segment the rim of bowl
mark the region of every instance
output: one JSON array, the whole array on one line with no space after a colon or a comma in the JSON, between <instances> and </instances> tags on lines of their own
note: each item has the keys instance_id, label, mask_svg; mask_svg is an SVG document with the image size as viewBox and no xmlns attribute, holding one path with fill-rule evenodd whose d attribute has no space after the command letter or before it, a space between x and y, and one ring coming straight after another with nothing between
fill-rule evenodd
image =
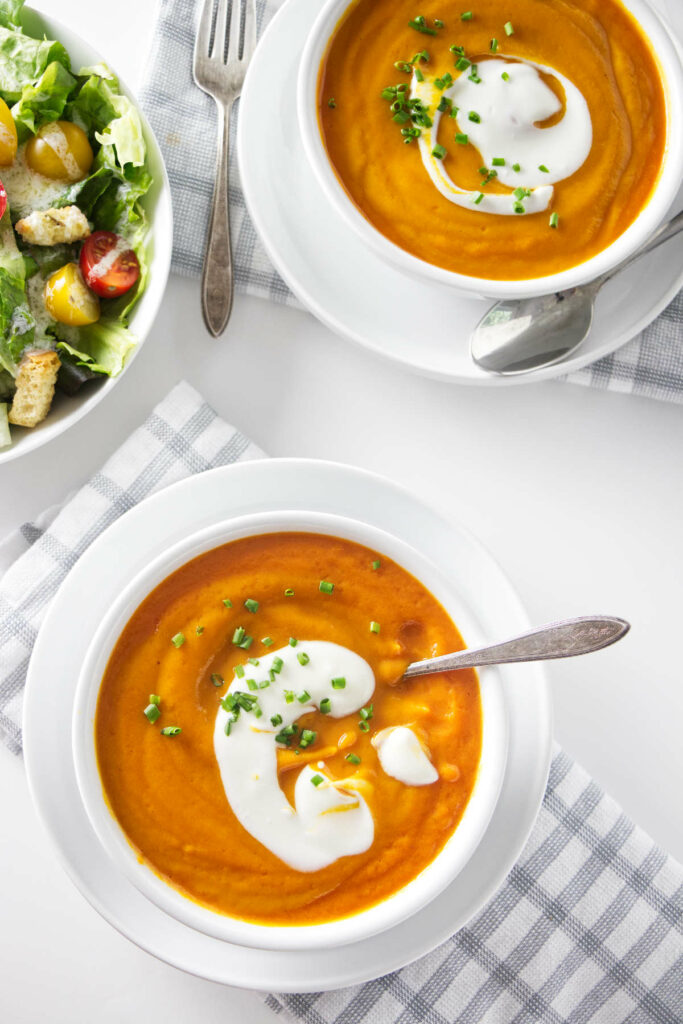
<instances>
[{"instance_id":1,"label":"rim of bowl","mask_svg":"<svg viewBox=\"0 0 683 1024\"><path fill-rule=\"evenodd\" d=\"M297 84L297 113L305 155L324 193L342 219L383 259L405 272L474 296L501 299L522 299L569 289L585 284L618 266L642 246L662 222L675 200L683 178L683 66L679 48L662 19L647 0L618 0L636 20L648 41L662 76L667 112L667 139L660 174L645 204L631 225L607 247L586 261L552 275L519 280L494 280L463 275L429 263L413 255L385 237L360 211L335 173L323 140L318 117L318 78L321 65L334 32L347 11L358 0L327 0L312 26L306 40L300 62Z\"/></svg>"},{"instance_id":2,"label":"rim of bowl","mask_svg":"<svg viewBox=\"0 0 683 1024\"><path fill-rule=\"evenodd\" d=\"M498 799L507 761L508 725L503 688L495 670L479 670L479 677L483 716L482 751L475 785L459 824L435 859L405 886L376 905L351 916L320 924L285 927L257 924L216 912L184 895L140 860L106 800L96 758L94 720L102 678L111 654L127 622L143 600L164 579L198 555L234 540L266 533L303 531L338 536L361 543L391 558L416 577L444 607L472 647L485 639L473 613L468 610L467 596L445 580L436 566L416 549L386 531L354 519L333 514L284 510L252 514L224 520L184 538L140 572L115 600L90 643L77 684L73 712L73 756L78 787L87 814L96 835L118 868L140 892L171 916L198 931L223 940L257 948L283 950L301 950L342 945L375 935L396 925L438 896L454 879L474 853L490 821Z\"/></svg>"},{"instance_id":3,"label":"rim of bowl","mask_svg":"<svg viewBox=\"0 0 683 1024\"><path fill-rule=\"evenodd\" d=\"M149 217L148 236L146 240L149 262L148 284L130 316L131 326L137 337L137 343L119 374L100 381L95 389L80 396L63 396L64 414L53 418L52 409L46 419L35 428L12 428L21 431L9 447L0 450L0 465L29 454L48 444L75 424L104 399L125 375L139 354L157 318L164 296L171 266L173 235L173 212L170 185L165 164L158 141L136 94L114 69L122 93L130 99L140 117L148 150L148 160L154 181L149 193L141 201ZM25 6L22 17L31 27L38 26L42 32L49 30L51 36L60 40L69 53L74 49L91 55L86 64L102 62L108 63L99 51L66 24L50 13Z\"/></svg>"}]
</instances>

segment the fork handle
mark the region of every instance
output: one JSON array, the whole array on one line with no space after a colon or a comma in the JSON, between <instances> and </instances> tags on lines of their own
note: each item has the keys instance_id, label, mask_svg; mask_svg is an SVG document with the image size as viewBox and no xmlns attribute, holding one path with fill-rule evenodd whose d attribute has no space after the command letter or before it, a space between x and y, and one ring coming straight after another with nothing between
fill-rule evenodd
<instances>
[{"instance_id":1,"label":"fork handle","mask_svg":"<svg viewBox=\"0 0 683 1024\"><path fill-rule=\"evenodd\" d=\"M218 111L218 145L216 171L210 225L204 261L201 290L203 318L209 332L215 337L221 335L227 325L232 310L234 284L230 232L228 192L229 184L229 132L232 104L217 103Z\"/></svg>"}]
</instances>

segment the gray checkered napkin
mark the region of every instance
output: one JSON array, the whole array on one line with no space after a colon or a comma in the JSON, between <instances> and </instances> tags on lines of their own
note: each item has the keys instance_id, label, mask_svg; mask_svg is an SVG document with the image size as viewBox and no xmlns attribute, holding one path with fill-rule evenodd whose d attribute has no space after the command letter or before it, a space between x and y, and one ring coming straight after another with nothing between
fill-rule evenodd
<instances>
[{"instance_id":1,"label":"gray checkered napkin","mask_svg":"<svg viewBox=\"0 0 683 1024\"><path fill-rule=\"evenodd\" d=\"M215 104L193 82L191 71L195 26L201 4L198 0L160 0L159 17L141 100L163 150L173 193L175 224L173 268L181 274L200 275L212 193L215 156ZM573 382L683 403L683 292L651 326L617 352L566 378ZM270 262L247 214L236 165L233 117L231 150L230 203L237 289L253 295L296 306L300 305ZM283 0L257 0L259 26L263 29Z\"/></svg>"},{"instance_id":2,"label":"gray checkered napkin","mask_svg":"<svg viewBox=\"0 0 683 1024\"><path fill-rule=\"evenodd\" d=\"M557 750L541 813L521 858L498 894L471 924L427 956L396 973L364 985L322 994L266 996L267 1004L278 1013L307 1024L541 1024L680 1024L683 1020L683 869L626 818L617 805L565 754ZM79 555L108 525L149 494L193 473L264 454L221 418L185 383L178 385L89 482L59 508L46 513L38 523L27 524L0 548L0 631L0 728L9 747L19 753L21 746L21 712L24 681L32 646L50 600Z\"/></svg>"}]
</instances>

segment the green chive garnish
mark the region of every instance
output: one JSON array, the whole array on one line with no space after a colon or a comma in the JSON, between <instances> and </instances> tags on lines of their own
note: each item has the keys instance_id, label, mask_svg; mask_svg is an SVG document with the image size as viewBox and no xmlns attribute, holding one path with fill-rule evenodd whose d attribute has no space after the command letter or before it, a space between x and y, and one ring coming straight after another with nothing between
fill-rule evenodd
<instances>
[{"instance_id":1,"label":"green chive garnish","mask_svg":"<svg viewBox=\"0 0 683 1024\"><path fill-rule=\"evenodd\" d=\"M272 662L272 671L276 673L280 673L282 669L284 663L282 658L276 656Z\"/></svg>"},{"instance_id":2,"label":"green chive garnish","mask_svg":"<svg viewBox=\"0 0 683 1024\"><path fill-rule=\"evenodd\" d=\"M355 765L359 765L361 762L361 758L354 753L349 753L344 757L347 761Z\"/></svg>"},{"instance_id":3,"label":"green chive garnish","mask_svg":"<svg viewBox=\"0 0 683 1024\"><path fill-rule=\"evenodd\" d=\"M501 73L501 77L505 82L509 82L510 81L510 77L509 73L505 72Z\"/></svg>"},{"instance_id":4,"label":"green chive garnish","mask_svg":"<svg viewBox=\"0 0 683 1024\"><path fill-rule=\"evenodd\" d=\"M331 594L334 589L334 584L330 582L322 579L319 583L319 591L324 593Z\"/></svg>"},{"instance_id":5,"label":"green chive garnish","mask_svg":"<svg viewBox=\"0 0 683 1024\"><path fill-rule=\"evenodd\" d=\"M492 161L492 165L495 166L505 166L506 162L504 158L493 158Z\"/></svg>"},{"instance_id":6,"label":"green chive garnish","mask_svg":"<svg viewBox=\"0 0 683 1024\"><path fill-rule=\"evenodd\" d=\"M171 643L175 646L173 647L179 648L185 643L186 639L182 632L179 632L171 638Z\"/></svg>"},{"instance_id":7,"label":"green chive garnish","mask_svg":"<svg viewBox=\"0 0 683 1024\"><path fill-rule=\"evenodd\" d=\"M462 13L460 17L461 21L469 21L473 20L473 13L472 11L469 11Z\"/></svg>"},{"instance_id":8,"label":"green chive garnish","mask_svg":"<svg viewBox=\"0 0 683 1024\"><path fill-rule=\"evenodd\" d=\"M366 707L362 707L359 711L359 715L362 720L369 720L373 717L374 709L372 704Z\"/></svg>"},{"instance_id":9,"label":"green chive garnish","mask_svg":"<svg viewBox=\"0 0 683 1024\"><path fill-rule=\"evenodd\" d=\"M371 563L371 566L373 570L378 570L380 567L381 563L379 559L377 559Z\"/></svg>"},{"instance_id":10,"label":"green chive garnish","mask_svg":"<svg viewBox=\"0 0 683 1024\"><path fill-rule=\"evenodd\" d=\"M474 199L473 201L475 205L479 205L483 200L484 199L484 195L483 193L479 193Z\"/></svg>"},{"instance_id":11,"label":"green chive garnish","mask_svg":"<svg viewBox=\"0 0 683 1024\"><path fill-rule=\"evenodd\" d=\"M294 596L295 592L292 588L289 588L285 589L284 594L287 598L288 597Z\"/></svg>"},{"instance_id":12,"label":"green chive garnish","mask_svg":"<svg viewBox=\"0 0 683 1024\"><path fill-rule=\"evenodd\" d=\"M199 625L198 627L197 625L195 632L197 636L199 636L203 634L205 627L201 625Z\"/></svg>"},{"instance_id":13,"label":"green chive garnish","mask_svg":"<svg viewBox=\"0 0 683 1024\"><path fill-rule=\"evenodd\" d=\"M223 599L222 602L226 608L231 608L233 607L232 602L230 599Z\"/></svg>"},{"instance_id":14,"label":"green chive garnish","mask_svg":"<svg viewBox=\"0 0 683 1024\"><path fill-rule=\"evenodd\" d=\"M234 719L229 717L224 727L224 732L227 737L231 734L231 730Z\"/></svg>"},{"instance_id":15,"label":"green chive garnish","mask_svg":"<svg viewBox=\"0 0 683 1024\"><path fill-rule=\"evenodd\" d=\"M481 123L481 118L478 113L474 111L470 111L468 115L469 120L474 123Z\"/></svg>"},{"instance_id":16,"label":"green chive garnish","mask_svg":"<svg viewBox=\"0 0 683 1024\"><path fill-rule=\"evenodd\" d=\"M241 665L237 665L234 670L237 677L240 678L244 677L245 673L245 668Z\"/></svg>"},{"instance_id":17,"label":"green chive garnish","mask_svg":"<svg viewBox=\"0 0 683 1024\"><path fill-rule=\"evenodd\" d=\"M308 664L310 660L309 656L305 652L301 652L297 654L297 658L300 664L304 666Z\"/></svg>"},{"instance_id":18,"label":"green chive garnish","mask_svg":"<svg viewBox=\"0 0 683 1024\"><path fill-rule=\"evenodd\" d=\"M323 698L320 703L319 710L324 714L329 714L331 710L331 702L329 698Z\"/></svg>"},{"instance_id":19,"label":"green chive garnish","mask_svg":"<svg viewBox=\"0 0 683 1024\"><path fill-rule=\"evenodd\" d=\"M274 643L273 639L269 636L268 636L261 638L261 642L266 646L270 646Z\"/></svg>"},{"instance_id":20,"label":"green chive garnish","mask_svg":"<svg viewBox=\"0 0 683 1024\"><path fill-rule=\"evenodd\" d=\"M301 734L299 745L300 747L304 748L314 743L317 737L317 733L314 730L304 729Z\"/></svg>"},{"instance_id":21,"label":"green chive garnish","mask_svg":"<svg viewBox=\"0 0 683 1024\"><path fill-rule=\"evenodd\" d=\"M521 166L518 162L512 165L513 172L514 171L518 173L521 171Z\"/></svg>"},{"instance_id":22,"label":"green chive garnish","mask_svg":"<svg viewBox=\"0 0 683 1024\"><path fill-rule=\"evenodd\" d=\"M144 713L150 723L155 723L159 718L161 714L160 710L156 702L152 702L144 709Z\"/></svg>"},{"instance_id":23,"label":"green chive garnish","mask_svg":"<svg viewBox=\"0 0 683 1024\"><path fill-rule=\"evenodd\" d=\"M168 726L161 729L161 734L165 736L175 736L181 733L182 729L176 726Z\"/></svg>"},{"instance_id":24,"label":"green chive garnish","mask_svg":"<svg viewBox=\"0 0 683 1024\"><path fill-rule=\"evenodd\" d=\"M289 690L284 690L285 703L290 704L294 702L296 696L294 692Z\"/></svg>"},{"instance_id":25,"label":"green chive garnish","mask_svg":"<svg viewBox=\"0 0 683 1024\"><path fill-rule=\"evenodd\" d=\"M467 145L469 141L468 135L463 133L459 133L455 135L455 141L459 144L463 145Z\"/></svg>"},{"instance_id":26,"label":"green chive garnish","mask_svg":"<svg viewBox=\"0 0 683 1024\"><path fill-rule=\"evenodd\" d=\"M297 698L299 703L304 704L311 700L311 696L308 691L304 690Z\"/></svg>"},{"instance_id":27,"label":"green chive garnish","mask_svg":"<svg viewBox=\"0 0 683 1024\"><path fill-rule=\"evenodd\" d=\"M233 634L232 641L233 644L240 645L246 634L244 627L238 626L235 630Z\"/></svg>"},{"instance_id":28,"label":"green chive garnish","mask_svg":"<svg viewBox=\"0 0 683 1024\"><path fill-rule=\"evenodd\" d=\"M256 667L260 665L259 659L251 657L249 658L248 659L248 663Z\"/></svg>"},{"instance_id":29,"label":"green chive garnish","mask_svg":"<svg viewBox=\"0 0 683 1024\"><path fill-rule=\"evenodd\" d=\"M511 22L509 21L504 25L504 29L508 37L514 35L514 28Z\"/></svg>"},{"instance_id":30,"label":"green chive garnish","mask_svg":"<svg viewBox=\"0 0 683 1024\"><path fill-rule=\"evenodd\" d=\"M375 621L371 621L370 626L370 631L376 634L380 633L380 625L379 623Z\"/></svg>"},{"instance_id":31,"label":"green chive garnish","mask_svg":"<svg viewBox=\"0 0 683 1024\"><path fill-rule=\"evenodd\" d=\"M514 206L514 210L515 214L523 214L526 212L523 203L517 202Z\"/></svg>"},{"instance_id":32,"label":"green chive garnish","mask_svg":"<svg viewBox=\"0 0 683 1024\"><path fill-rule=\"evenodd\" d=\"M412 28L421 33L431 35L433 36L437 34L437 30L435 28L431 28L426 25L426 20L423 16L419 16L408 22L410 28Z\"/></svg>"},{"instance_id":33,"label":"green chive garnish","mask_svg":"<svg viewBox=\"0 0 683 1024\"><path fill-rule=\"evenodd\" d=\"M270 680L265 680L259 683L258 686L259 689L265 689L270 687L270 683L274 681L274 674L271 669Z\"/></svg>"},{"instance_id":34,"label":"green chive garnish","mask_svg":"<svg viewBox=\"0 0 683 1024\"><path fill-rule=\"evenodd\" d=\"M539 165L539 170L543 173L550 173L549 170L546 165L542 164L543 165Z\"/></svg>"},{"instance_id":35,"label":"green chive garnish","mask_svg":"<svg viewBox=\"0 0 683 1024\"><path fill-rule=\"evenodd\" d=\"M333 689L344 689L346 686L346 681L345 677L336 677L331 680L331 684Z\"/></svg>"},{"instance_id":36,"label":"green chive garnish","mask_svg":"<svg viewBox=\"0 0 683 1024\"><path fill-rule=\"evenodd\" d=\"M155 694L150 694L149 696L149 700L150 704L159 705L161 700L160 696Z\"/></svg>"},{"instance_id":37,"label":"green chive garnish","mask_svg":"<svg viewBox=\"0 0 683 1024\"><path fill-rule=\"evenodd\" d=\"M455 68L460 71L464 71L471 66L471 63L466 57L462 56L455 62Z\"/></svg>"},{"instance_id":38,"label":"green chive garnish","mask_svg":"<svg viewBox=\"0 0 683 1024\"><path fill-rule=\"evenodd\" d=\"M434 19L434 24L437 29L440 29L444 27L444 22L440 19Z\"/></svg>"},{"instance_id":39,"label":"green chive garnish","mask_svg":"<svg viewBox=\"0 0 683 1024\"><path fill-rule=\"evenodd\" d=\"M296 647L298 643L297 639L293 637L289 637L289 646L294 647Z\"/></svg>"},{"instance_id":40,"label":"green chive garnish","mask_svg":"<svg viewBox=\"0 0 683 1024\"><path fill-rule=\"evenodd\" d=\"M244 601L244 606L247 610L253 614L257 612L259 607L259 602L253 599L249 598Z\"/></svg>"},{"instance_id":41,"label":"green chive garnish","mask_svg":"<svg viewBox=\"0 0 683 1024\"><path fill-rule=\"evenodd\" d=\"M219 687L224 684L224 680L223 676L217 673L211 673L211 681L215 687Z\"/></svg>"},{"instance_id":42,"label":"green chive garnish","mask_svg":"<svg viewBox=\"0 0 683 1024\"><path fill-rule=\"evenodd\" d=\"M249 690L254 691L258 688L256 681L253 679L249 678L247 679L246 680L246 685L248 686Z\"/></svg>"},{"instance_id":43,"label":"green chive garnish","mask_svg":"<svg viewBox=\"0 0 683 1024\"><path fill-rule=\"evenodd\" d=\"M322 775L316 774L311 778L311 782L313 786L318 787L324 780Z\"/></svg>"},{"instance_id":44,"label":"green chive garnish","mask_svg":"<svg viewBox=\"0 0 683 1024\"><path fill-rule=\"evenodd\" d=\"M253 637L249 636L246 636L239 645L242 649L248 650L251 646L253 642Z\"/></svg>"},{"instance_id":45,"label":"green chive garnish","mask_svg":"<svg viewBox=\"0 0 683 1024\"><path fill-rule=\"evenodd\" d=\"M331 97L328 101L328 107L333 109L336 108L336 103L335 99Z\"/></svg>"},{"instance_id":46,"label":"green chive garnish","mask_svg":"<svg viewBox=\"0 0 683 1024\"><path fill-rule=\"evenodd\" d=\"M416 78L418 82L423 82L424 80L424 75L420 68L419 67L415 67L414 69L414 73Z\"/></svg>"},{"instance_id":47,"label":"green chive garnish","mask_svg":"<svg viewBox=\"0 0 683 1024\"><path fill-rule=\"evenodd\" d=\"M270 719L271 724L275 727L279 726L283 720L281 714L275 714Z\"/></svg>"},{"instance_id":48,"label":"green chive garnish","mask_svg":"<svg viewBox=\"0 0 683 1024\"><path fill-rule=\"evenodd\" d=\"M495 53L497 52L499 47L498 41L496 38L492 38L490 44L490 48L491 52Z\"/></svg>"},{"instance_id":49,"label":"green chive garnish","mask_svg":"<svg viewBox=\"0 0 683 1024\"><path fill-rule=\"evenodd\" d=\"M447 155L447 151L444 147L437 143L432 150L431 155L438 159L443 159Z\"/></svg>"},{"instance_id":50,"label":"green chive garnish","mask_svg":"<svg viewBox=\"0 0 683 1024\"><path fill-rule=\"evenodd\" d=\"M551 214L549 223L551 228L556 229L559 225L559 213L555 212Z\"/></svg>"},{"instance_id":51,"label":"green chive garnish","mask_svg":"<svg viewBox=\"0 0 683 1024\"><path fill-rule=\"evenodd\" d=\"M253 712L254 716L258 719L258 718L262 717L263 713L262 709L257 705L256 704L253 708Z\"/></svg>"},{"instance_id":52,"label":"green chive garnish","mask_svg":"<svg viewBox=\"0 0 683 1024\"><path fill-rule=\"evenodd\" d=\"M360 731L364 732L368 732L370 728L370 726L368 722L362 719L359 723L359 727Z\"/></svg>"}]
</instances>

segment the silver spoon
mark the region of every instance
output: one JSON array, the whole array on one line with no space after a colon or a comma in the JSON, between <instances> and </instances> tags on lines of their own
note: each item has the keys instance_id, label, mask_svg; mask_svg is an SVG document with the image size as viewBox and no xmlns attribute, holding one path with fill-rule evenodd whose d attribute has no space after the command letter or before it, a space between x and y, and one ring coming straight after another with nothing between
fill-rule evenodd
<instances>
[{"instance_id":1,"label":"silver spoon","mask_svg":"<svg viewBox=\"0 0 683 1024\"><path fill-rule=\"evenodd\" d=\"M596 295L604 284L641 257L655 249L683 230L683 211L658 229L645 245L620 265L585 285L563 292L522 300L502 300L494 305L475 328L470 340L470 354L474 362L484 370L501 375L522 374L560 361L565 358L585 340L591 330Z\"/></svg>"},{"instance_id":2,"label":"silver spoon","mask_svg":"<svg viewBox=\"0 0 683 1024\"><path fill-rule=\"evenodd\" d=\"M538 627L509 640L413 663L405 671L403 678L411 678L434 673L481 666L566 658L593 652L609 646L622 638L630 630L630 624L621 618L596 615L569 619Z\"/></svg>"}]
</instances>

